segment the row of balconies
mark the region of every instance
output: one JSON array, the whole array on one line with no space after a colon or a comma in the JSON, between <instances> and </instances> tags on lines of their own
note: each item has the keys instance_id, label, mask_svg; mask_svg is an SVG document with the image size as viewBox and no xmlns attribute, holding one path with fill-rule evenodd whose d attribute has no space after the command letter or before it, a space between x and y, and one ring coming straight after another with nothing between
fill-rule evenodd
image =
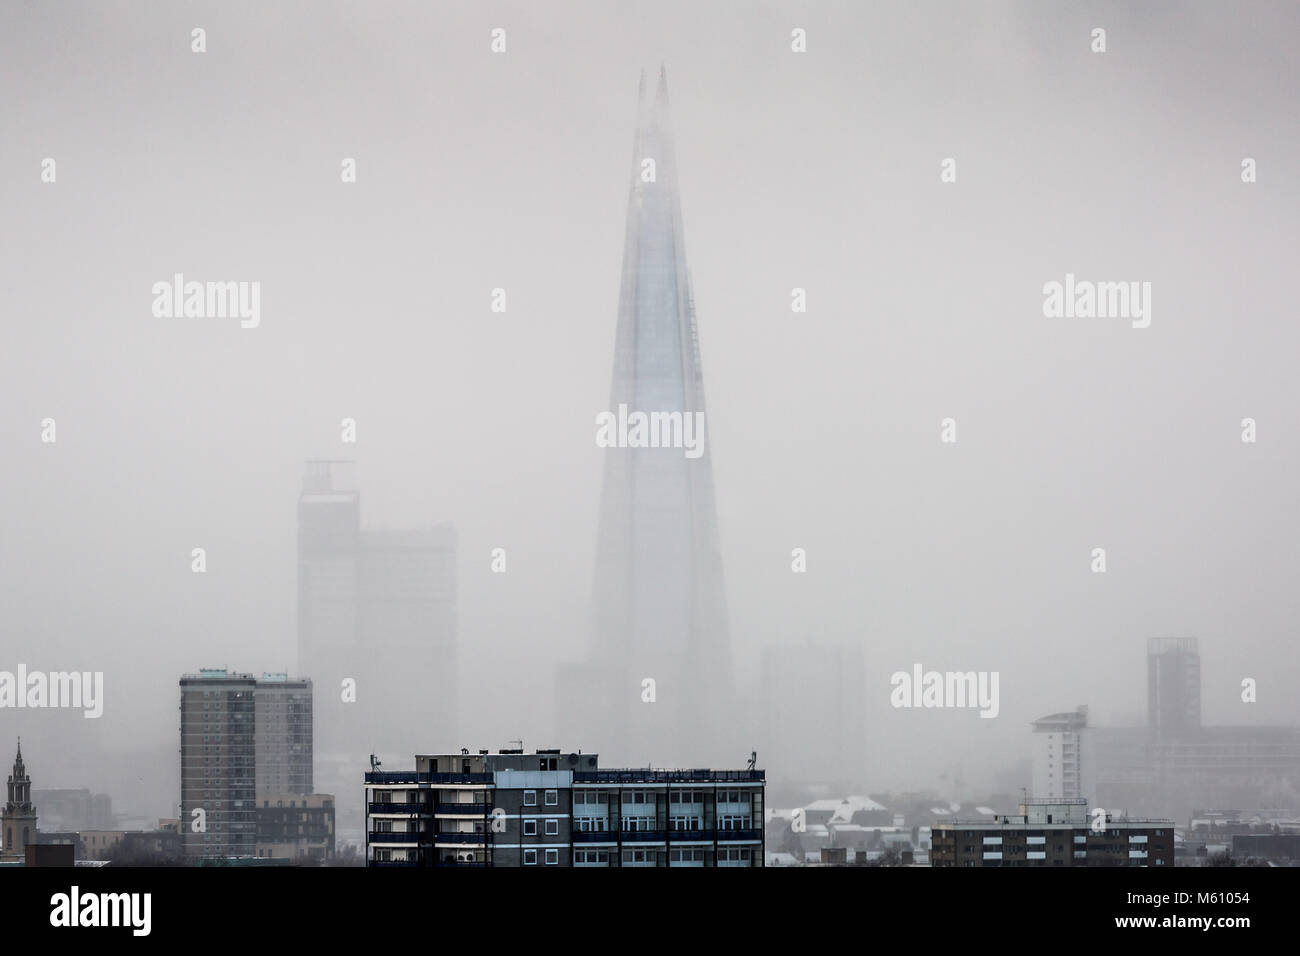
<instances>
[{"instance_id":1,"label":"row of balconies","mask_svg":"<svg viewBox=\"0 0 1300 956\"><path fill-rule=\"evenodd\" d=\"M759 842L762 838L761 831L754 829L732 830L661 831L624 831L594 832L575 831L571 835L572 844L638 844ZM481 832L446 832L434 833L419 830L406 832L373 832L368 835L371 843L460 844L474 844L487 845L493 841L493 834Z\"/></svg>"},{"instance_id":2,"label":"row of balconies","mask_svg":"<svg viewBox=\"0 0 1300 956\"><path fill-rule=\"evenodd\" d=\"M368 804L368 812L372 814L390 814L460 816L484 817L492 812L490 804L472 803L440 803L436 804L409 802L379 802Z\"/></svg>"}]
</instances>

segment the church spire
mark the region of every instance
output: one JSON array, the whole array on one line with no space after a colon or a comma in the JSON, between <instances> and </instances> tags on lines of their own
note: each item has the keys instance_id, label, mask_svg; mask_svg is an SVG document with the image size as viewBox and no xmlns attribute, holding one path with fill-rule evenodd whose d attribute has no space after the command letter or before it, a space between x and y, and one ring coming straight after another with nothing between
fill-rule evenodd
<instances>
[{"instance_id":1,"label":"church spire","mask_svg":"<svg viewBox=\"0 0 1300 956\"><path fill-rule=\"evenodd\" d=\"M11 774L8 779L7 794L7 806L23 810L30 808L30 778L26 771L21 750L21 740L19 737L17 752Z\"/></svg>"},{"instance_id":2,"label":"church spire","mask_svg":"<svg viewBox=\"0 0 1300 956\"><path fill-rule=\"evenodd\" d=\"M26 846L35 840L37 817L31 798L31 781L25 769L19 740L13 768L7 782L7 801L0 816L0 835L3 839L3 850L0 857L11 860L21 859Z\"/></svg>"}]
</instances>

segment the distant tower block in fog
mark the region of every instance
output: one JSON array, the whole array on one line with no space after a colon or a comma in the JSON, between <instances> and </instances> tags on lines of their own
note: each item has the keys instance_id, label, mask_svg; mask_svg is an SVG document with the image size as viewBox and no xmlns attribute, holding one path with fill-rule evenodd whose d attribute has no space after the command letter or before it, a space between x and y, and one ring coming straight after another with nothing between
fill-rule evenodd
<instances>
[{"instance_id":1,"label":"distant tower block in fog","mask_svg":"<svg viewBox=\"0 0 1300 956\"><path fill-rule=\"evenodd\" d=\"M780 782L794 781L803 784L828 784L854 789L868 783L866 730L867 718L863 689L867 676L863 651L857 646L806 642L797 644L764 647L761 658L759 740L758 748L771 766L780 767Z\"/></svg>"},{"instance_id":2,"label":"distant tower block in fog","mask_svg":"<svg viewBox=\"0 0 1300 956\"><path fill-rule=\"evenodd\" d=\"M403 530L362 530L361 499L353 461L308 460L298 503L298 642L300 671L314 684L315 785L337 795L339 838L361 840L363 819L356 779L381 744L395 748L394 753L411 752L430 742L454 743L457 693L455 530L447 523Z\"/></svg>"},{"instance_id":3,"label":"distant tower block in fog","mask_svg":"<svg viewBox=\"0 0 1300 956\"><path fill-rule=\"evenodd\" d=\"M653 99L647 99L642 75L629 195L609 413L662 413L704 423L702 455L688 458L683 447L605 447L594 584L594 629L592 653L587 662L562 676L558 703L562 728L576 736L592 738L601 749L638 763L669 752L697 761L733 759L749 749L733 706L728 625L712 475L713 432L707 419L691 278L687 266L665 74L661 71Z\"/></svg>"},{"instance_id":4,"label":"distant tower block in fog","mask_svg":"<svg viewBox=\"0 0 1300 956\"><path fill-rule=\"evenodd\" d=\"M1091 739L1087 732L1087 706L1081 706L1075 711L1048 715L1033 722L1033 787L1032 796L1036 799L1045 799L1070 801L1092 799L1094 769L1092 765Z\"/></svg>"},{"instance_id":5,"label":"distant tower block in fog","mask_svg":"<svg viewBox=\"0 0 1300 956\"><path fill-rule=\"evenodd\" d=\"M298 666L301 673L329 691L350 671L359 655L357 622L360 579L360 496L356 486L354 461L307 461L298 504Z\"/></svg>"},{"instance_id":6,"label":"distant tower block in fog","mask_svg":"<svg viewBox=\"0 0 1300 956\"><path fill-rule=\"evenodd\" d=\"M1149 638L1147 648L1148 672L1148 725L1152 736L1159 738L1194 735L1201 730L1201 675L1197 638L1166 638Z\"/></svg>"}]
</instances>

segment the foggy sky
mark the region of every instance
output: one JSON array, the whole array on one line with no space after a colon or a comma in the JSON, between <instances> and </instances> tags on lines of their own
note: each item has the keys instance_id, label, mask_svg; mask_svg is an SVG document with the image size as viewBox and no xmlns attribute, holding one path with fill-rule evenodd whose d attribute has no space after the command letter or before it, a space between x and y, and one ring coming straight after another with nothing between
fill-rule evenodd
<instances>
[{"instance_id":1,"label":"foggy sky","mask_svg":"<svg viewBox=\"0 0 1300 956\"><path fill-rule=\"evenodd\" d=\"M1144 720L1146 637L1173 633L1200 637L1205 723L1296 723L1300 429L1295 306L1298 9L1293 4L1163 4L221 3L6 3L0 13L0 436L0 668L105 670L105 713L99 722L0 710L0 762L20 732L35 785L110 788L109 771L61 761L56 747L174 751L180 674L202 668L296 670L296 499L305 457L356 458L366 528L456 525L461 679L473 679L477 733L430 747L584 746L552 738L552 665L585 647L602 458L592 436L609 391L638 72L667 67L686 244L695 289L732 638L742 686L753 686L761 647L813 640L864 647L871 788L928 786L956 768L975 781L1028 756L1028 721L1087 702L1098 724ZM1001 715L891 709L889 676L918 662L931 669L1000 671ZM1153 322L1043 318L1041 287L1065 276L1153 283ZM262 282L262 321L154 318L150 286L180 271L189 279ZM118 812L164 813L178 781L168 769L156 808L114 804ZM1259 680L1259 703L1239 702L1241 678ZM1108 574L1089 573L1091 548L1107 548ZM510 52L491 55L489 31L506 28ZM942 418L958 420L958 444L939 444ZM489 572L493 547L508 549L509 573ZM357 158L358 183L339 183L342 158ZM208 573L190 573L191 548L207 548ZM808 30L808 53L790 53L791 28ZM790 573L793 547L808 550L808 574ZM1258 420L1258 443L1240 442L1241 418ZM808 289L808 313L790 313L794 286ZM339 442L343 417L358 420L357 444ZM957 159L957 183L939 183L942 158ZM58 443L40 443L42 418L57 419ZM1089 52L1095 26L1107 28L1109 52ZM207 53L189 52L194 26L207 29ZM43 157L57 160L57 184L39 181ZM1258 160L1259 182L1240 182L1245 156ZM508 290L508 313L488 309L496 286Z\"/></svg>"}]
</instances>

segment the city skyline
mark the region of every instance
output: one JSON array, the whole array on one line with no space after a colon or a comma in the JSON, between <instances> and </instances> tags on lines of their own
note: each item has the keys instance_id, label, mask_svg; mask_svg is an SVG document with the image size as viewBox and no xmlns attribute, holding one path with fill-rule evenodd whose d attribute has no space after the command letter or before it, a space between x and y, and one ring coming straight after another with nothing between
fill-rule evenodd
<instances>
[{"instance_id":1,"label":"city skyline","mask_svg":"<svg viewBox=\"0 0 1300 956\"><path fill-rule=\"evenodd\" d=\"M0 361L0 430L11 439L13 466L0 472L3 641L0 703L18 673L103 675L98 717L70 707L3 705L0 729L42 753L41 786L109 794L117 811L144 820L177 815L176 679L198 666L300 676L315 682L315 786L359 804L361 789L335 787L368 761L477 743L592 741L621 764L732 766L756 749L771 787L1006 792L1006 777L1032 784L1033 721L1087 703L1090 727L1149 730L1172 741L1190 728L1237 728L1221 746L1300 721L1295 695L1300 449L1286 263L1296 244L1293 123L1300 69L1283 54L1299 14L1279 4L1247 23L1194 3L1174 40L1158 18L1106 3L1097 10L757 9L748 13L671 3L549 11L503 4L509 52L494 54L489 25L471 10L382 5L346 30L291 2L283 24L256 10L203 8L208 48L192 50L190 25L108 3L94 29L76 7L15 9L0 40L7 78L0 201L18 227L0 238L0 280L12 319ZM597 421L622 409L702 419L701 449L605 448ZM1152 693L1141 643L1166 634L1198 638L1196 697ZM997 706L977 710L950 697L896 706L892 674L996 676ZM302 463L347 460L358 466L351 490L312 490ZM203 285L194 309L154 294L177 276ZM652 63L639 104L628 192L631 93L639 63ZM617 665L565 684L556 666L597 667ZM1106 21L1110 48L1097 51L1094 17ZM334 528L347 546L314 548Z\"/></svg>"}]
</instances>

